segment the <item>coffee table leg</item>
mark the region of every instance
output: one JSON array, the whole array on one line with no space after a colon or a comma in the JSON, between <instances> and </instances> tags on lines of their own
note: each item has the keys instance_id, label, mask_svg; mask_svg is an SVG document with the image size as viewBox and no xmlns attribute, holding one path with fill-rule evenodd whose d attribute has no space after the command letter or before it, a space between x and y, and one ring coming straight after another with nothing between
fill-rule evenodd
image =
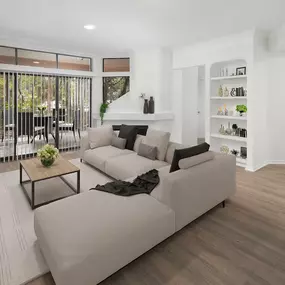
<instances>
[{"instance_id":1,"label":"coffee table leg","mask_svg":"<svg viewBox=\"0 0 285 285\"><path fill-rule=\"evenodd\" d=\"M35 207L35 182L31 182L31 208L34 209Z\"/></svg>"},{"instance_id":2,"label":"coffee table leg","mask_svg":"<svg viewBox=\"0 0 285 285\"><path fill-rule=\"evenodd\" d=\"M22 184L22 164L20 162L20 184Z\"/></svg>"},{"instance_id":3,"label":"coffee table leg","mask_svg":"<svg viewBox=\"0 0 285 285\"><path fill-rule=\"evenodd\" d=\"M78 171L77 174L77 194L81 193L80 192L80 171Z\"/></svg>"}]
</instances>

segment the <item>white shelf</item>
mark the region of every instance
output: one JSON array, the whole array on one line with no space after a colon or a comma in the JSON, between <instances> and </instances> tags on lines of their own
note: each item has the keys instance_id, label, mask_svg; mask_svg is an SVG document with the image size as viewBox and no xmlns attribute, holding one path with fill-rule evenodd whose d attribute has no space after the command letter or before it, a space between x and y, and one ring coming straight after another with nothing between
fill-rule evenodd
<instances>
[{"instance_id":1,"label":"white shelf","mask_svg":"<svg viewBox=\"0 0 285 285\"><path fill-rule=\"evenodd\" d=\"M218 115L215 115L211 116L211 118L216 119L232 120L241 120L246 121L247 119L247 117L239 116L232 116Z\"/></svg>"},{"instance_id":2,"label":"white shelf","mask_svg":"<svg viewBox=\"0 0 285 285\"><path fill-rule=\"evenodd\" d=\"M247 100L247 97L245 96L234 97L228 96L230 97L210 97L211 100Z\"/></svg>"},{"instance_id":3,"label":"white shelf","mask_svg":"<svg viewBox=\"0 0 285 285\"><path fill-rule=\"evenodd\" d=\"M211 137L216 138L229 140L241 142L245 142L245 143L247 142L247 138L235 136L226 135L216 134L211 134Z\"/></svg>"},{"instance_id":4,"label":"white shelf","mask_svg":"<svg viewBox=\"0 0 285 285\"><path fill-rule=\"evenodd\" d=\"M226 80L239 79L246 79L247 77L247 75L240 75L238 76L234 76L218 77L212 77L211 80L214 81Z\"/></svg>"}]
</instances>

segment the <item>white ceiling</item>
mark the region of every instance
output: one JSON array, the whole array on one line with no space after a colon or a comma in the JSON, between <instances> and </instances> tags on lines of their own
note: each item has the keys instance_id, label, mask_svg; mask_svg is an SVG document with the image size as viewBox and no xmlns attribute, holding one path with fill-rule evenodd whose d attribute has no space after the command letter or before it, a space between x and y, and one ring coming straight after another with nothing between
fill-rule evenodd
<instances>
[{"instance_id":1,"label":"white ceiling","mask_svg":"<svg viewBox=\"0 0 285 285\"><path fill-rule=\"evenodd\" d=\"M79 0L0 0L0 43L8 40L32 44L68 51L77 51L81 53L95 54L97 52L125 51L135 48L166 46L179 46L207 40L217 37L239 32L256 27L264 29L273 29L284 22L285 0L279 0ZM82 27L86 24L95 24L98 28L93 31L87 31Z\"/></svg>"}]
</instances>

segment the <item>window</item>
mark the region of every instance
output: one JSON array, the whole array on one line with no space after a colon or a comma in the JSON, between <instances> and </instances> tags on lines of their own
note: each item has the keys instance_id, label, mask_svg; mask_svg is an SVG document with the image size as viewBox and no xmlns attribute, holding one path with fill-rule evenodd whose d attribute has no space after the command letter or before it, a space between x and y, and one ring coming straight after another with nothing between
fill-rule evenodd
<instances>
[{"instance_id":1,"label":"window","mask_svg":"<svg viewBox=\"0 0 285 285\"><path fill-rule=\"evenodd\" d=\"M31 66L35 66L49 68L57 68L56 58L56 54L42 52L18 49L18 65Z\"/></svg>"},{"instance_id":2,"label":"window","mask_svg":"<svg viewBox=\"0 0 285 285\"><path fill-rule=\"evenodd\" d=\"M120 77L104 77L103 80L103 101L107 103L111 103L112 102L129 92L130 88L130 77L126 76L122 76Z\"/></svg>"},{"instance_id":3,"label":"window","mask_svg":"<svg viewBox=\"0 0 285 285\"><path fill-rule=\"evenodd\" d=\"M30 50L18 48L2 47L0 45L0 64L10 64L28 66L32 66L48 68L57 68L69 70L88 71L92 71L91 58L85 57L81 57L69 55L64 55L56 53Z\"/></svg>"},{"instance_id":4,"label":"window","mask_svg":"<svg viewBox=\"0 0 285 285\"><path fill-rule=\"evenodd\" d=\"M103 72L130 72L130 59L128 58L107 58L103 59Z\"/></svg>"},{"instance_id":5,"label":"window","mask_svg":"<svg viewBox=\"0 0 285 285\"><path fill-rule=\"evenodd\" d=\"M91 70L90 66L91 66L90 62L90 58L86 58L78 57L71 56L59 55L59 59L58 57L59 63L59 68L62 69L72 70L89 71Z\"/></svg>"},{"instance_id":6,"label":"window","mask_svg":"<svg viewBox=\"0 0 285 285\"><path fill-rule=\"evenodd\" d=\"M0 64L16 64L16 50L13 48L4 47L0 47Z\"/></svg>"}]
</instances>

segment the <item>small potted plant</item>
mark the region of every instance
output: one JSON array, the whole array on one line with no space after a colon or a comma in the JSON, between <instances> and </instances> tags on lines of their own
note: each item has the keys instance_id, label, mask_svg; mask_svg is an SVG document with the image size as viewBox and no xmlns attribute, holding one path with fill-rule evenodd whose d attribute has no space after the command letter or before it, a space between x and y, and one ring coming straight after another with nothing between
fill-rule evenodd
<instances>
[{"instance_id":1,"label":"small potted plant","mask_svg":"<svg viewBox=\"0 0 285 285\"><path fill-rule=\"evenodd\" d=\"M103 125L103 122L104 116L109 106L108 103L102 103L100 106L100 111L101 125Z\"/></svg>"},{"instance_id":2,"label":"small potted plant","mask_svg":"<svg viewBox=\"0 0 285 285\"><path fill-rule=\"evenodd\" d=\"M48 144L43 147L44 148L39 149L37 153L37 157L41 160L42 165L45 167L51 167L52 165L55 161L59 154L59 152L57 148L51 145Z\"/></svg>"},{"instance_id":3,"label":"small potted plant","mask_svg":"<svg viewBox=\"0 0 285 285\"><path fill-rule=\"evenodd\" d=\"M237 105L236 107L236 111L240 113L240 116L244 116L242 115L247 112L247 106L245 105Z\"/></svg>"}]
</instances>

